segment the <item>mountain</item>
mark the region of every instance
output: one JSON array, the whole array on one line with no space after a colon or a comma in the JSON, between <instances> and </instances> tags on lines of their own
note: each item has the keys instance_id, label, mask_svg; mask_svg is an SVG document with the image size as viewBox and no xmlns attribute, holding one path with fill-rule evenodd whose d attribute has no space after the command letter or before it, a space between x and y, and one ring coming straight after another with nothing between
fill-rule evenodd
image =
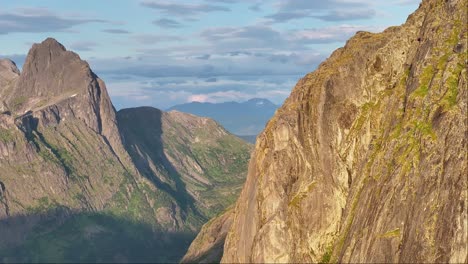
<instances>
[{"instance_id":1,"label":"mountain","mask_svg":"<svg viewBox=\"0 0 468 264\"><path fill-rule=\"evenodd\" d=\"M214 103L209 103L193 102L174 106L168 109L168 111L175 110L193 114L199 116L203 116L212 118L218 122L229 131L235 135L246 136L250 136L248 139L251 143L253 138L263 130L267 122L273 115L278 107L278 106L266 99L255 98L241 103L236 102Z\"/></svg>"},{"instance_id":2,"label":"mountain","mask_svg":"<svg viewBox=\"0 0 468 264\"><path fill-rule=\"evenodd\" d=\"M131 109L123 109L116 114L124 144L137 168L153 181L159 189L167 190L177 198L187 197L181 203L196 204L196 210L202 213L204 217L211 217L219 213L235 202L245 180L248 160L250 159L251 146L228 132L212 119L200 117L175 111L165 112L149 107L142 107Z\"/></svg>"},{"instance_id":3,"label":"mountain","mask_svg":"<svg viewBox=\"0 0 468 264\"><path fill-rule=\"evenodd\" d=\"M152 108L123 109L117 113L112 105L104 82L93 73L87 63L50 37L40 44L34 44L28 54L21 73L11 60L0 60L0 231L0 262L175 262L179 260L204 222L226 209L237 197L246 175L251 146L223 129L214 120L176 112L168 113Z\"/></svg>"},{"instance_id":4,"label":"mountain","mask_svg":"<svg viewBox=\"0 0 468 264\"><path fill-rule=\"evenodd\" d=\"M207 223L184 259L190 263L190 258L219 255L220 245L214 245L209 235L218 229L220 240L226 235L222 262L227 263L319 263L467 263L467 237L467 183L467 115L467 6L464 0L424 0L417 11L401 26L391 27L380 33L359 32L321 64L317 70L303 77L257 139L254 153L250 162L248 176L231 218L223 216Z\"/></svg>"}]
</instances>

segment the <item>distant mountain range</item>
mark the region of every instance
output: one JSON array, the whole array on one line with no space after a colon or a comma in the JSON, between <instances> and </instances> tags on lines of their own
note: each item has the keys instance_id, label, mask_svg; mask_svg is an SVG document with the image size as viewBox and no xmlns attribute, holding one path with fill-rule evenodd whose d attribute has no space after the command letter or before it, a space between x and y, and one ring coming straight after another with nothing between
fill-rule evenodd
<instances>
[{"instance_id":1,"label":"distant mountain range","mask_svg":"<svg viewBox=\"0 0 468 264\"><path fill-rule=\"evenodd\" d=\"M272 117L279 106L266 99L255 98L241 103L236 102L210 103L193 102L174 106L168 109L168 111L175 110L192 114L211 118L217 121L231 133L241 136L249 136L250 141L263 130L268 120Z\"/></svg>"}]
</instances>

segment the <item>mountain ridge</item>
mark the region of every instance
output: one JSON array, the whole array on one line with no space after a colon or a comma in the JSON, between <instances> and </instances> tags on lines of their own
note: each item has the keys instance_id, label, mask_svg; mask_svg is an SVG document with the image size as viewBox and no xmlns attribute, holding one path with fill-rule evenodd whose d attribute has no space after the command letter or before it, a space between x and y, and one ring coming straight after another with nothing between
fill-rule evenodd
<instances>
[{"instance_id":1,"label":"mountain ridge","mask_svg":"<svg viewBox=\"0 0 468 264\"><path fill-rule=\"evenodd\" d=\"M253 98L244 102L233 102L235 101L221 103L199 102L193 102L174 106L166 110L168 111L175 110L194 114L198 116L204 116L212 118L218 122L229 131L235 135L244 136L255 136L263 129L265 124L278 108L279 107L267 99L257 98Z\"/></svg>"}]
</instances>

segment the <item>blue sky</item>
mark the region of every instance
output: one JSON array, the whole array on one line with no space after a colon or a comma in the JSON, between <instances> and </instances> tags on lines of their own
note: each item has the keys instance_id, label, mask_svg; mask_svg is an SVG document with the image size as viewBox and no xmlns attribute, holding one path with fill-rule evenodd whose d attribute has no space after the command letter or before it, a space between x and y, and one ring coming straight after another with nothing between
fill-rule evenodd
<instances>
[{"instance_id":1,"label":"blue sky","mask_svg":"<svg viewBox=\"0 0 468 264\"><path fill-rule=\"evenodd\" d=\"M312 71L337 48L343 46L346 40L359 30L378 32L389 26L402 24L419 5L420 0L262 0L73 0L0 0L0 57L9 57L21 66L31 45L51 36L88 61L93 69L106 83L116 108L149 105L164 109L176 104L194 101L221 102L226 101L243 101L256 97L268 98L279 105L286 98L299 78Z\"/></svg>"}]
</instances>

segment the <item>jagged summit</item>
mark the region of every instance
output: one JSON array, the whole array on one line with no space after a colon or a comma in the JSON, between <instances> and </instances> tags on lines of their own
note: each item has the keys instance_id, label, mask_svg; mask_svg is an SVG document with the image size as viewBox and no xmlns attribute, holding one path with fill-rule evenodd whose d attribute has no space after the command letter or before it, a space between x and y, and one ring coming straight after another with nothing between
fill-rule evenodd
<instances>
[{"instance_id":1,"label":"jagged summit","mask_svg":"<svg viewBox=\"0 0 468 264\"><path fill-rule=\"evenodd\" d=\"M49 37L40 43L34 43L30 51L30 54L32 51L39 50L53 52L62 52L66 51L66 48L54 38Z\"/></svg>"},{"instance_id":2,"label":"jagged summit","mask_svg":"<svg viewBox=\"0 0 468 264\"><path fill-rule=\"evenodd\" d=\"M3 97L10 110L18 115L29 111L33 113L55 108L61 114L55 114L54 122L59 122L61 118L70 115L81 119L98 132L102 129L102 117L114 111L104 83L91 70L88 63L80 58L77 54L71 51L67 51L65 47L53 38L48 38L42 42L34 44L28 54L21 74L10 60L5 60L2 64L6 68L10 68L10 74L16 74L20 77L10 84L9 90L4 92ZM46 117L46 121L52 121Z\"/></svg>"},{"instance_id":3,"label":"jagged summit","mask_svg":"<svg viewBox=\"0 0 468 264\"><path fill-rule=\"evenodd\" d=\"M65 93L78 93L86 91L89 83L95 81L96 77L90 69L88 63L82 60L76 53L69 51L61 44L53 38L49 38L38 44L34 44L30 50L27 56L20 79L17 86L16 95L31 97L35 97L40 96L48 98L65 95Z\"/></svg>"},{"instance_id":4,"label":"jagged summit","mask_svg":"<svg viewBox=\"0 0 468 264\"><path fill-rule=\"evenodd\" d=\"M17 78L13 78L0 92L2 104L1 110L11 113L16 119L18 123L22 123L26 130L39 126L48 127L57 125L66 120L77 120L84 123L87 127L104 137L106 141L116 153L124 153L116 123L116 114L104 83L90 68L88 63L80 58L77 54L71 51L67 51L65 47L53 38L48 38L42 42L33 45L28 54L22 71ZM4 64L12 66L7 60ZM128 157L120 157L124 160L128 160Z\"/></svg>"}]
</instances>

